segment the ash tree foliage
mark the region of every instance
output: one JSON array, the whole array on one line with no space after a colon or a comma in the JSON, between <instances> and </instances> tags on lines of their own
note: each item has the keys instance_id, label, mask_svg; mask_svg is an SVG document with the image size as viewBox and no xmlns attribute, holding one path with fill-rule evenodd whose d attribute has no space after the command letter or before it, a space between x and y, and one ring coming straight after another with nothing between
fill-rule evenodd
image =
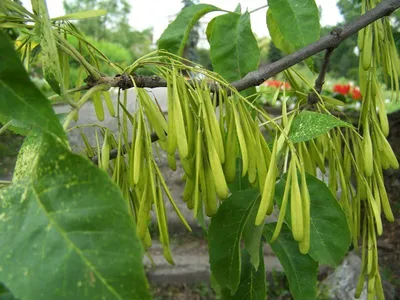
<instances>
[{"instance_id":1,"label":"ash tree foliage","mask_svg":"<svg viewBox=\"0 0 400 300\"><path fill-rule=\"evenodd\" d=\"M366 289L370 299L384 299L378 259L377 238L383 233L382 218L394 221L383 179L383 170L400 166L387 140L389 127L382 94L383 83L391 89L394 102L398 98L400 65L389 16L400 7L400 0L361 0L356 20L321 37L318 9L313 0L267 0L266 22L274 45L287 55L259 69L260 51L250 23L250 12L238 6L234 11L226 11L209 4L194 4L184 7L158 40L158 48L123 67L102 53L93 41L77 28L75 20L99 21L95 36L103 31L113 16L100 7L80 6L69 8L68 15L50 19L44 0L32 1L33 13L27 10L16 1L4 0L0 4L0 110L1 132L9 130L26 135L12 180L0 188L0 280L17 299L151 299L141 258L151 246L151 212L155 217L165 260L172 264L180 258L171 253L166 202L170 202L185 228L190 229L169 189L159 167L158 153L164 152L170 168L175 171L178 164L183 167L185 187L182 198L207 233L213 286L222 299L265 299L266 291L265 269L262 248L269 243L283 266L294 299L316 299L319 264L337 266L352 246L362 255L362 266L355 292L356 298ZM353 124L342 114L340 119L334 115L345 103L320 93L331 55L341 42L357 33L359 85L363 100L358 124ZM200 18L211 12L221 12L206 25L213 73L181 57ZM282 84L282 114L274 118L254 101L258 96L256 86L280 72L288 84ZM41 63L44 77L54 93L46 99L27 76L36 61ZM74 126L82 106L91 100L99 123ZM168 99L168 119L164 116L149 90L155 87L166 87ZM72 153L67 137L69 131L80 131L85 149L83 154ZM315 84L307 81L294 65L303 62L318 75ZM118 129L114 132L102 125L105 108L115 120ZM70 87L70 60L79 68L78 80ZM61 102L69 105L69 112L56 115L51 105ZM127 102L127 89L135 89L137 96L132 110ZM314 55L324 53L322 65L315 69ZM124 9L127 1L120 1L105 9ZM96 138L93 142L80 130L84 127L92 131ZM266 216L276 215L277 222L265 224ZM151 70L153 77L139 76L143 70ZM113 100L110 88L118 88L118 96ZM19 36L13 41L8 35L10 29ZM287 104L289 100L296 103L290 111ZM279 93L275 93L270 101L275 102ZM207 228L205 218L212 219Z\"/></svg>"}]
</instances>

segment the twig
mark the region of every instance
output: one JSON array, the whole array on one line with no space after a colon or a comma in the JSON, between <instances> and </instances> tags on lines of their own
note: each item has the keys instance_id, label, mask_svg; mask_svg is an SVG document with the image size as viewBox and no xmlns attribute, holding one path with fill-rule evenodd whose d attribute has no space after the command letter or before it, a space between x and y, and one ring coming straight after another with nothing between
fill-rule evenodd
<instances>
[{"instance_id":1,"label":"twig","mask_svg":"<svg viewBox=\"0 0 400 300\"><path fill-rule=\"evenodd\" d=\"M65 94L70 94L81 91L88 90L90 87L86 85L82 86L76 87L72 89L66 91ZM59 99L62 100L64 99L60 96L61 95L55 94L49 97L48 96L48 100L54 102Z\"/></svg>"},{"instance_id":2,"label":"twig","mask_svg":"<svg viewBox=\"0 0 400 300\"><path fill-rule=\"evenodd\" d=\"M321 66L320 72L315 82L315 92L313 92L308 95L308 104L312 106L313 105L317 103L318 103L319 99L316 93L320 94L322 90L322 87L325 81L325 76L328 68L329 62L330 57L334 49L335 48L330 48L326 50L324 57L323 62Z\"/></svg>"},{"instance_id":3,"label":"twig","mask_svg":"<svg viewBox=\"0 0 400 300\"><path fill-rule=\"evenodd\" d=\"M323 84L325 83L325 77L328 67L330 57L334 49L331 48L326 50L322 66L319 74L315 82L315 90L319 93L321 93Z\"/></svg>"},{"instance_id":4,"label":"twig","mask_svg":"<svg viewBox=\"0 0 400 300\"><path fill-rule=\"evenodd\" d=\"M268 3L267 5L264 5L255 9L251 11L249 11L249 14L251 14L260 10L268 7Z\"/></svg>"},{"instance_id":5,"label":"twig","mask_svg":"<svg viewBox=\"0 0 400 300\"><path fill-rule=\"evenodd\" d=\"M244 77L230 84L239 91L259 85L269 78L314 55L322 51L335 48L343 41L371 23L381 18L389 15L400 7L400 0L387 0L380 3L374 8L342 28L336 28L330 34L311 44L293 53L288 55L277 61L261 67L257 70L249 73ZM89 88L95 85L106 82L112 87L119 87L123 89L133 88L133 85L128 75L118 75L114 77L101 77L100 79L87 82ZM160 87L166 87L166 81L158 76L137 76L133 76L137 87L144 87L153 88Z\"/></svg>"},{"instance_id":6,"label":"twig","mask_svg":"<svg viewBox=\"0 0 400 300\"><path fill-rule=\"evenodd\" d=\"M344 26L343 28L336 28L330 34L311 44L293 53L288 55L281 59L272 63L261 67L257 70L249 73L244 77L230 84L239 91L259 85L269 78L314 55L322 51L335 48L344 40L357 32L371 23L381 18L389 15L400 7L400 0L387 0L380 3L374 8L363 15L353 22ZM85 88L88 89L94 86L102 83L106 83L113 87L118 87L122 89L128 89L134 87L129 76L123 74L112 77L103 76L95 79L89 79ZM166 87L167 84L165 80L157 76L145 76L133 75L137 87L146 88Z\"/></svg>"},{"instance_id":7,"label":"twig","mask_svg":"<svg viewBox=\"0 0 400 300\"><path fill-rule=\"evenodd\" d=\"M119 74L114 77L102 77L98 80L94 80L90 77L85 80L85 82L89 88L102 83L107 83L111 87L115 87L120 88L123 90L131 88L135 86L128 75L124 74ZM145 87L150 88L163 87L167 87L167 82L163 79L157 76L150 76L132 75L133 78L137 87L139 88L143 88Z\"/></svg>"},{"instance_id":8,"label":"twig","mask_svg":"<svg viewBox=\"0 0 400 300\"><path fill-rule=\"evenodd\" d=\"M6 131L9 127L9 125L10 127L12 122L11 120L7 122L4 126L0 128L0 135Z\"/></svg>"},{"instance_id":9,"label":"twig","mask_svg":"<svg viewBox=\"0 0 400 300\"><path fill-rule=\"evenodd\" d=\"M320 52L326 50L325 58L330 56L331 52L344 40L356 33L363 28L381 18L391 14L400 7L400 0L387 0L378 4L371 10L364 14L354 21L346 25L342 28L336 28L328 35L309 45L270 64L261 67L257 70L249 73L244 77L230 84L235 88L239 91L252 87L260 85L269 78ZM109 86L125 89L134 87L128 75L118 75L115 77L102 77L98 80L86 83L91 86L106 82ZM166 81L158 76L136 76L133 77L137 87L146 87L150 88L161 87L166 87ZM110 152L110 158L117 157L118 149L112 151L112 157ZM152 142L158 141L158 136L152 133ZM93 157L91 161L97 161L97 157Z\"/></svg>"},{"instance_id":10,"label":"twig","mask_svg":"<svg viewBox=\"0 0 400 300\"><path fill-rule=\"evenodd\" d=\"M90 88L82 98L76 104L74 109L69 112L65 119L63 123L63 127L65 131L68 128L69 124L77 113L80 108L86 103L95 92L108 90L111 87L106 83L101 83L103 84L96 85Z\"/></svg>"},{"instance_id":11,"label":"twig","mask_svg":"<svg viewBox=\"0 0 400 300\"><path fill-rule=\"evenodd\" d=\"M118 155L118 149L114 149L110 151L110 156L109 154L110 160L115 159ZM152 143L159 140L159 137L155 134L157 133L151 133L150 138L151 136L151 141ZM120 154L122 155L127 153L128 147L127 148L125 144L121 149ZM97 165L98 163L98 156L96 155L90 158L93 163ZM129 147L132 147L132 143L129 143Z\"/></svg>"},{"instance_id":12,"label":"twig","mask_svg":"<svg viewBox=\"0 0 400 300\"><path fill-rule=\"evenodd\" d=\"M353 22L344 26L343 28L338 28L336 29L328 35L313 43L277 61L262 67L258 70L248 73L246 76L239 80L231 83L231 85L239 91L259 85L269 78L298 63L324 50L331 48L336 48L342 41L356 33L363 28L377 20L390 14L400 7L400 0L387 0L380 3L374 8L358 18Z\"/></svg>"}]
</instances>

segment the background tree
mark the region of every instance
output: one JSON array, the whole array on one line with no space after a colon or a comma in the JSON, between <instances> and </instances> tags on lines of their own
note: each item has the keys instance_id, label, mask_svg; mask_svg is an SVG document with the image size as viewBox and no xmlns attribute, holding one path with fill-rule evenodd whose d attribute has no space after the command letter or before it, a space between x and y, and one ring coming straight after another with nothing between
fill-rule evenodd
<instances>
[{"instance_id":1,"label":"background tree","mask_svg":"<svg viewBox=\"0 0 400 300\"><path fill-rule=\"evenodd\" d=\"M125 0L108 1L106 0L84 0L82 1L68 0L63 1L64 8L67 14L78 11L84 11L96 9L103 9L107 11L106 15L101 17L82 20L78 22L80 30L86 34L96 39L113 40L112 33L117 33L127 28L128 20L131 8L129 1Z\"/></svg>"},{"instance_id":2,"label":"background tree","mask_svg":"<svg viewBox=\"0 0 400 300\"><path fill-rule=\"evenodd\" d=\"M107 11L107 15L97 18L92 18L77 21L77 27L86 35L97 41L109 42L120 45L131 53L131 59L135 60L152 50L153 38L153 32L151 28L140 31L134 30L129 23L129 16L131 9L130 1L124 0L113 1L95 0L86 0L82 1L70 0L66 0L63 2L66 13L70 13L78 11L97 9L103 9Z\"/></svg>"}]
</instances>

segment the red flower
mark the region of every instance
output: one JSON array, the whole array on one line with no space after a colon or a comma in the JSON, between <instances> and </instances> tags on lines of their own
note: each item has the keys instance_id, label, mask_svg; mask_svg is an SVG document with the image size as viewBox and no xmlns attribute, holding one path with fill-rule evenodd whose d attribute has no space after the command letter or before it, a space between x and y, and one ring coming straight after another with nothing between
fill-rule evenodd
<instances>
[{"instance_id":1,"label":"red flower","mask_svg":"<svg viewBox=\"0 0 400 300\"><path fill-rule=\"evenodd\" d=\"M282 87L280 88L290 89L290 84L287 82L282 82L278 80L268 80L264 82L263 85L269 86L277 88Z\"/></svg>"},{"instance_id":2,"label":"red flower","mask_svg":"<svg viewBox=\"0 0 400 300\"><path fill-rule=\"evenodd\" d=\"M344 95L348 94L350 91L350 84L340 85L342 84L336 84L335 86L334 84L333 90L334 92Z\"/></svg>"},{"instance_id":3,"label":"red flower","mask_svg":"<svg viewBox=\"0 0 400 300\"><path fill-rule=\"evenodd\" d=\"M361 100L362 98L362 96L359 88L358 87L354 87L352 90L351 95L354 100Z\"/></svg>"},{"instance_id":4,"label":"red flower","mask_svg":"<svg viewBox=\"0 0 400 300\"><path fill-rule=\"evenodd\" d=\"M269 86L270 86L274 87L279 88L279 87L281 83L280 81L276 80L268 80L264 82L264 85Z\"/></svg>"}]
</instances>

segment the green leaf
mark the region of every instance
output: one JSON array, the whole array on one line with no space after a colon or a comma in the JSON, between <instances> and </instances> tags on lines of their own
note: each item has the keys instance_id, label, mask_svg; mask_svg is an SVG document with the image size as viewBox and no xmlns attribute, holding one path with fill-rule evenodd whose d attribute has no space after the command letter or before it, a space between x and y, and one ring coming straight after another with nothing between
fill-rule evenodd
<instances>
[{"instance_id":1,"label":"green leaf","mask_svg":"<svg viewBox=\"0 0 400 300\"><path fill-rule=\"evenodd\" d=\"M255 87L251 87L241 91L240 90L240 94L245 97L247 98L247 100L253 103L254 98L257 96L257 91Z\"/></svg>"},{"instance_id":2,"label":"green leaf","mask_svg":"<svg viewBox=\"0 0 400 300\"><path fill-rule=\"evenodd\" d=\"M56 115L61 125L62 124L63 124L66 119L66 118L68 115L68 113L60 113L56 114Z\"/></svg>"},{"instance_id":3,"label":"green leaf","mask_svg":"<svg viewBox=\"0 0 400 300\"><path fill-rule=\"evenodd\" d=\"M210 284L215 293L216 297L216 299L229 300L233 299L232 298L231 294L229 289L225 287L223 288L219 285L215 278L213 274L211 272L210 279Z\"/></svg>"},{"instance_id":4,"label":"green leaf","mask_svg":"<svg viewBox=\"0 0 400 300\"><path fill-rule=\"evenodd\" d=\"M318 8L314 0L268 0L269 10L269 14L273 15L274 22L282 35L284 40L288 43L292 44L297 49L299 49L314 42L319 39L320 35L319 13Z\"/></svg>"},{"instance_id":5,"label":"green leaf","mask_svg":"<svg viewBox=\"0 0 400 300\"><path fill-rule=\"evenodd\" d=\"M308 111L303 111L294 118L289 134L289 137L292 142L295 143L307 141L313 139L326 133L330 130L335 127L352 127L352 124L348 123L337 118L331 115L316 112Z\"/></svg>"},{"instance_id":6,"label":"green leaf","mask_svg":"<svg viewBox=\"0 0 400 300\"><path fill-rule=\"evenodd\" d=\"M270 244L272 249L282 265L288 280L291 292L294 299L299 300L311 300L316 298L317 286L318 263L311 258L310 255L304 255L299 252L298 243L293 239L291 230L284 223L283 225L280 234L276 240ZM264 235L269 242L273 234L276 223L265 224Z\"/></svg>"},{"instance_id":7,"label":"green leaf","mask_svg":"<svg viewBox=\"0 0 400 300\"><path fill-rule=\"evenodd\" d=\"M92 18L103 16L107 14L107 11L103 9L99 9L97 10L81 11L54 18L51 19L51 21L68 20L78 20Z\"/></svg>"},{"instance_id":8,"label":"green leaf","mask_svg":"<svg viewBox=\"0 0 400 300\"><path fill-rule=\"evenodd\" d=\"M213 18L208 24L206 30L206 34L208 42L210 43L211 36L212 34L213 28L216 18Z\"/></svg>"},{"instance_id":9,"label":"green leaf","mask_svg":"<svg viewBox=\"0 0 400 300\"><path fill-rule=\"evenodd\" d=\"M25 138L20 150L18 153L18 157L15 168L13 174L13 182L20 180L27 176L31 176L34 172L37 165L38 160L40 151L43 146L43 133L42 135L38 129L31 131Z\"/></svg>"},{"instance_id":10,"label":"green leaf","mask_svg":"<svg viewBox=\"0 0 400 300\"><path fill-rule=\"evenodd\" d=\"M249 300L266 300L266 275L264 263L263 259L262 260L259 268L256 270L250 261L251 257L244 248L242 251L242 267L240 283L238 288L236 292L232 297L233 300L240 300L244 299ZM258 254L263 258L263 247L262 246L258 248Z\"/></svg>"},{"instance_id":11,"label":"green leaf","mask_svg":"<svg viewBox=\"0 0 400 300\"><path fill-rule=\"evenodd\" d=\"M242 11L241 5L239 2L234 11L234 12L240 14L241 14L241 9Z\"/></svg>"},{"instance_id":12,"label":"green leaf","mask_svg":"<svg viewBox=\"0 0 400 300\"><path fill-rule=\"evenodd\" d=\"M17 300L10 291L7 291L9 290L5 288L7 287L2 286L1 282L0 284L0 300Z\"/></svg>"},{"instance_id":13,"label":"green leaf","mask_svg":"<svg viewBox=\"0 0 400 300\"><path fill-rule=\"evenodd\" d=\"M37 26L40 33L41 40L40 40L42 59L41 59L43 70L44 76L46 80L54 91L58 94L64 94L63 81L56 42L53 32L52 24L50 20L46 4L44 0L36 0L38 10L36 14L40 17L40 21L36 23L36 27Z\"/></svg>"},{"instance_id":14,"label":"green leaf","mask_svg":"<svg viewBox=\"0 0 400 300\"><path fill-rule=\"evenodd\" d=\"M142 251L141 243L136 235L134 219L120 191L105 172L99 169L86 159L69 151L65 146L49 135L44 135L37 165L31 175L0 191L0 274L0 280L9 288L16 298L23 299L150 299L147 283L142 263Z\"/></svg>"},{"instance_id":15,"label":"green leaf","mask_svg":"<svg viewBox=\"0 0 400 300\"><path fill-rule=\"evenodd\" d=\"M210 12L222 10L215 6L206 4L198 4L196 5L192 5L185 8L181 11L173 22L169 24L167 28L162 34L160 38L157 43L159 49L164 49L172 53L177 55L182 56L190 32L193 27L201 17Z\"/></svg>"},{"instance_id":16,"label":"green leaf","mask_svg":"<svg viewBox=\"0 0 400 300\"><path fill-rule=\"evenodd\" d=\"M7 124L7 130L9 130L17 134L22 135L27 135L31 129L29 125L21 121L16 120L5 116L0 114L0 125L1 123L4 127ZM11 122L10 124L7 123Z\"/></svg>"},{"instance_id":17,"label":"green leaf","mask_svg":"<svg viewBox=\"0 0 400 300\"><path fill-rule=\"evenodd\" d=\"M322 264L327 264L333 266L337 266L342 260L349 249L351 238L346 216L342 208L325 183L310 174L306 174L306 179L310 197L310 244L309 255L315 260ZM279 206L281 204L286 181L284 177L276 186L275 194L276 200ZM290 212L288 209L285 218L286 223L290 225Z\"/></svg>"},{"instance_id":18,"label":"green leaf","mask_svg":"<svg viewBox=\"0 0 400 300\"><path fill-rule=\"evenodd\" d=\"M259 263L259 259L258 250L260 243L263 229L262 226L255 226L255 220L257 209L253 209L246 224L244 228L243 235L245 246L251 257L251 262L257 270ZM228 185L232 195L239 191L253 188L249 182L247 173L243 178L242 175L242 159L238 158L236 162L236 176L234 182ZM257 201L256 205L253 207L258 208L259 204L259 201Z\"/></svg>"},{"instance_id":19,"label":"green leaf","mask_svg":"<svg viewBox=\"0 0 400 300\"><path fill-rule=\"evenodd\" d=\"M243 14L229 13L219 16L214 19L210 34L210 56L214 70L230 82L237 80L243 77L249 72L257 69L260 61L260 51L258 47L257 41L251 29L250 14L246 12Z\"/></svg>"},{"instance_id":20,"label":"green leaf","mask_svg":"<svg viewBox=\"0 0 400 300\"><path fill-rule=\"evenodd\" d=\"M242 163L242 159L240 156L236 161L236 171L235 180L231 183L228 186L232 194L233 194L238 191L245 190L253 188L252 187L248 179L248 175L246 174L243 178L242 175L242 171L243 167Z\"/></svg>"},{"instance_id":21,"label":"green leaf","mask_svg":"<svg viewBox=\"0 0 400 300\"><path fill-rule=\"evenodd\" d=\"M245 248L248 252L250 256L250 262L254 267L257 272L260 262L260 256L259 251L263 229L263 225L255 226L255 221L260 201L259 197L256 202L251 211L243 231L243 237L245 245Z\"/></svg>"},{"instance_id":22,"label":"green leaf","mask_svg":"<svg viewBox=\"0 0 400 300\"><path fill-rule=\"evenodd\" d=\"M65 141L67 140L66 135L53 110L50 103L41 93L30 80L28 75L21 63L9 39L1 29L0 31L0 61L2 62L0 65L0 114L6 117L35 126L46 132L55 136Z\"/></svg>"},{"instance_id":23,"label":"green leaf","mask_svg":"<svg viewBox=\"0 0 400 300\"><path fill-rule=\"evenodd\" d=\"M285 39L276 22L272 13L271 9L268 9L267 14L267 22L268 30L271 36L271 38L275 46L283 52L289 54L287 53L291 53L295 51L295 47L290 41Z\"/></svg>"},{"instance_id":24,"label":"green leaf","mask_svg":"<svg viewBox=\"0 0 400 300\"><path fill-rule=\"evenodd\" d=\"M221 287L216 280L213 274L211 272L210 277L210 285L214 292L217 297L217 299L226 299L222 297L222 289ZM227 290L229 295L230 295L229 290Z\"/></svg>"},{"instance_id":25,"label":"green leaf","mask_svg":"<svg viewBox=\"0 0 400 300\"><path fill-rule=\"evenodd\" d=\"M241 242L242 233L252 211L257 208L256 202L259 197L259 191L255 189L249 189L233 193L230 197L223 201L216 214L211 219L209 230L209 250L211 270L217 282L222 288L226 287L230 289L232 294L236 292L240 281L241 263L240 240Z\"/></svg>"}]
</instances>

